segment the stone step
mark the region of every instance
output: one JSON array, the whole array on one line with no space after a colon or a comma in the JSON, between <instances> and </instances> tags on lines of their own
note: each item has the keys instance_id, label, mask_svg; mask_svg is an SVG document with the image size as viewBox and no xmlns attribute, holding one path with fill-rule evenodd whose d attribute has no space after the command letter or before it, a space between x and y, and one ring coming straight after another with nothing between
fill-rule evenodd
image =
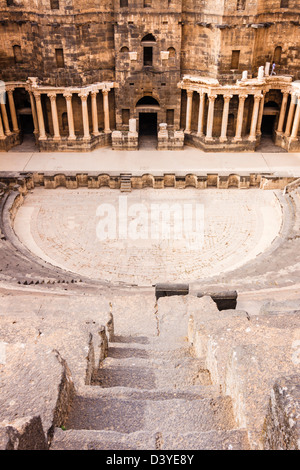
<instances>
[{"instance_id":1,"label":"stone step","mask_svg":"<svg viewBox=\"0 0 300 470\"><path fill-rule=\"evenodd\" d=\"M87 398L83 396L76 396L66 425L66 429L81 429L114 431L124 433L131 433L139 431L160 432L172 432L176 433L199 432L214 430L234 429L235 425L233 417L232 402L230 397L220 397L211 399L189 400L180 399L160 400L138 400L114 398L109 396L98 398Z\"/></svg>"},{"instance_id":2,"label":"stone step","mask_svg":"<svg viewBox=\"0 0 300 470\"><path fill-rule=\"evenodd\" d=\"M211 385L210 373L205 369L203 361L189 357L182 357L172 360L164 355L161 359L160 354L147 358L134 357L121 359L109 357L104 360L103 367L94 372L93 379L93 384L102 387L111 387L120 386L137 388L142 389L168 388L181 388L187 385Z\"/></svg>"},{"instance_id":3,"label":"stone step","mask_svg":"<svg viewBox=\"0 0 300 470\"><path fill-rule=\"evenodd\" d=\"M56 427L50 450L157 450L249 450L247 431L237 429L221 431L211 431L199 433L173 434L175 433L155 433L139 431L131 434L127 434L111 431L83 430L70 430L64 431Z\"/></svg>"},{"instance_id":4,"label":"stone step","mask_svg":"<svg viewBox=\"0 0 300 470\"><path fill-rule=\"evenodd\" d=\"M118 386L109 388L105 388L89 385L91 386L84 386L78 393L80 397L87 399L98 399L102 398L106 399L108 398L132 400L149 400L158 401L174 399L195 400L200 400L206 398L216 398L220 397L220 387L216 385L203 386L205 385L187 386L187 385L179 390L174 390L169 387L153 390L126 387Z\"/></svg>"}]
</instances>

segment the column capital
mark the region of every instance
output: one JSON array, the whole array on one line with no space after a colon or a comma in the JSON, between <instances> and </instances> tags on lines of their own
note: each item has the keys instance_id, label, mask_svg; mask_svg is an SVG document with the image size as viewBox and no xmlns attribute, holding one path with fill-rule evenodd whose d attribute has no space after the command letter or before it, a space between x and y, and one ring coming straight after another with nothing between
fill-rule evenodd
<instances>
[{"instance_id":1,"label":"column capital","mask_svg":"<svg viewBox=\"0 0 300 470\"><path fill-rule=\"evenodd\" d=\"M64 96L66 100L68 100L72 99L72 97L73 93L70 91L66 91L63 93L63 97Z\"/></svg>"},{"instance_id":2,"label":"column capital","mask_svg":"<svg viewBox=\"0 0 300 470\"><path fill-rule=\"evenodd\" d=\"M229 102L233 97L233 95L229 94L225 94L224 93L223 98L225 102Z\"/></svg>"},{"instance_id":3,"label":"column capital","mask_svg":"<svg viewBox=\"0 0 300 470\"><path fill-rule=\"evenodd\" d=\"M99 89L92 89L90 93L91 93L92 96L96 96L99 92Z\"/></svg>"},{"instance_id":4,"label":"column capital","mask_svg":"<svg viewBox=\"0 0 300 470\"><path fill-rule=\"evenodd\" d=\"M254 93L254 100L259 100L264 96L260 93L256 93L255 95Z\"/></svg>"},{"instance_id":5,"label":"column capital","mask_svg":"<svg viewBox=\"0 0 300 470\"><path fill-rule=\"evenodd\" d=\"M188 97L192 97L194 92L194 90L188 89L186 91Z\"/></svg>"},{"instance_id":6,"label":"column capital","mask_svg":"<svg viewBox=\"0 0 300 470\"><path fill-rule=\"evenodd\" d=\"M87 99L89 95L90 92L88 91L83 91L78 94L78 95L81 99L83 101L87 101Z\"/></svg>"},{"instance_id":7,"label":"column capital","mask_svg":"<svg viewBox=\"0 0 300 470\"><path fill-rule=\"evenodd\" d=\"M289 91L285 90L280 90L282 93L284 97L288 97L290 93Z\"/></svg>"},{"instance_id":8,"label":"column capital","mask_svg":"<svg viewBox=\"0 0 300 470\"><path fill-rule=\"evenodd\" d=\"M51 102L56 100L56 96L58 94L55 92L50 92L48 93L47 94L47 95L49 98Z\"/></svg>"},{"instance_id":9,"label":"column capital","mask_svg":"<svg viewBox=\"0 0 300 470\"><path fill-rule=\"evenodd\" d=\"M6 87L6 91L8 95L12 95L14 90L15 90L15 87L8 86L10 87Z\"/></svg>"},{"instance_id":10,"label":"column capital","mask_svg":"<svg viewBox=\"0 0 300 470\"><path fill-rule=\"evenodd\" d=\"M210 101L215 101L215 99L216 99L218 95L216 94L212 94L208 95L209 102Z\"/></svg>"},{"instance_id":11,"label":"column capital","mask_svg":"<svg viewBox=\"0 0 300 470\"><path fill-rule=\"evenodd\" d=\"M34 97L38 100L42 99L41 98L41 92L39 91L34 90L32 93L33 93Z\"/></svg>"},{"instance_id":12,"label":"column capital","mask_svg":"<svg viewBox=\"0 0 300 470\"><path fill-rule=\"evenodd\" d=\"M243 93L238 95L239 96L239 100L244 101L247 99L248 95L248 94Z\"/></svg>"}]
</instances>

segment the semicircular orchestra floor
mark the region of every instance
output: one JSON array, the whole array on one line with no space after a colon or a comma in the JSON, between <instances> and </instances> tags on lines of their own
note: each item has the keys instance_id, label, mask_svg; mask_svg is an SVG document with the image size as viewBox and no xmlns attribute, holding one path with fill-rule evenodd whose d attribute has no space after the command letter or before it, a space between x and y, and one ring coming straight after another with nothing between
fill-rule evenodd
<instances>
[{"instance_id":1,"label":"semicircular orchestra floor","mask_svg":"<svg viewBox=\"0 0 300 470\"><path fill-rule=\"evenodd\" d=\"M90 278L148 286L160 282L187 282L210 277L237 268L267 249L279 233L282 221L281 207L274 192L256 189L244 190L219 190L215 189L197 190L193 188L157 190L150 188L124 193L106 188L69 190L64 188L51 189L37 188L27 195L15 218L14 229L21 242L35 254L54 265Z\"/></svg>"}]
</instances>

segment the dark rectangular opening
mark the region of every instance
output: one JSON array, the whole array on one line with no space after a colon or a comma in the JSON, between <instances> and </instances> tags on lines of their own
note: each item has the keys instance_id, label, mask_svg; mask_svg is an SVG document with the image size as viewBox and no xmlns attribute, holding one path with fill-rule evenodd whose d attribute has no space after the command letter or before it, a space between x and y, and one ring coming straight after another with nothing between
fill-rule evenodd
<instances>
[{"instance_id":1,"label":"dark rectangular opening","mask_svg":"<svg viewBox=\"0 0 300 470\"><path fill-rule=\"evenodd\" d=\"M153 48L151 47L144 47L144 66L152 66L153 60Z\"/></svg>"},{"instance_id":2,"label":"dark rectangular opening","mask_svg":"<svg viewBox=\"0 0 300 470\"><path fill-rule=\"evenodd\" d=\"M230 68L233 69L238 69L239 65L240 54L240 50L233 50L232 53L231 61L231 65Z\"/></svg>"},{"instance_id":3,"label":"dark rectangular opening","mask_svg":"<svg viewBox=\"0 0 300 470\"><path fill-rule=\"evenodd\" d=\"M174 109L167 109L166 118L166 122L168 125L173 126L174 124Z\"/></svg>"},{"instance_id":4,"label":"dark rectangular opening","mask_svg":"<svg viewBox=\"0 0 300 470\"><path fill-rule=\"evenodd\" d=\"M129 125L130 114L130 110L128 109L122 109L122 124L125 125Z\"/></svg>"},{"instance_id":5,"label":"dark rectangular opening","mask_svg":"<svg viewBox=\"0 0 300 470\"><path fill-rule=\"evenodd\" d=\"M63 49L56 49L55 51L56 59L56 63L58 68L63 68L64 66L64 56Z\"/></svg>"},{"instance_id":6,"label":"dark rectangular opening","mask_svg":"<svg viewBox=\"0 0 300 470\"><path fill-rule=\"evenodd\" d=\"M155 295L157 300L161 297L171 296L178 295L188 295L189 293L189 285L187 284L164 284L160 283L162 284L156 284L155 287Z\"/></svg>"},{"instance_id":7,"label":"dark rectangular opening","mask_svg":"<svg viewBox=\"0 0 300 470\"><path fill-rule=\"evenodd\" d=\"M120 6L121 8L125 8L128 7L128 0L120 0Z\"/></svg>"},{"instance_id":8,"label":"dark rectangular opening","mask_svg":"<svg viewBox=\"0 0 300 470\"><path fill-rule=\"evenodd\" d=\"M204 292L199 292L196 296L200 298L204 296L210 296L212 299L216 304L219 311L226 310L236 309L237 303L237 298L238 296L237 291L225 291L223 292L214 293Z\"/></svg>"}]
</instances>

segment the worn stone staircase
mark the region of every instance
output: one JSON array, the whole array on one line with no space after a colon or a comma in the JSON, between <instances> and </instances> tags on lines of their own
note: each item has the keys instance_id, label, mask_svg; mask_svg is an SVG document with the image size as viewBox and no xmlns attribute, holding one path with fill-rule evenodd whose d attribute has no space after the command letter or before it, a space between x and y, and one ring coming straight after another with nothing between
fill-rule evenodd
<instances>
[{"instance_id":1,"label":"worn stone staircase","mask_svg":"<svg viewBox=\"0 0 300 470\"><path fill-rule=\"evenodd\" d=\"M130 173L121 173L120 176L120 191L123 192L130 192L132 191L132 187L131 180L132 174Z\"/></svg>"},{"instance_id":2,"label":"worn stone staircase","mask_svg":"<svg viewBox=\"0 0 300 470\"><path fill-rule=\"evenodd\" d=\"M249 448L247 431L237 428L233 415L232 402L230 397L221 395L218 387L211 384L209 372L205 369L203 360L194 357L186 338L182 334L181 328L174 317L172 329L169 323L165 324L165 330L160 324L157 336L115 337L109 348L109 354L100 368L95 371L91 384L78 391L66 424L66 430L56 429L51 446L53 450L81 449L118 450L148 450L245 449Z\"/></svg>"}]
</instances>

